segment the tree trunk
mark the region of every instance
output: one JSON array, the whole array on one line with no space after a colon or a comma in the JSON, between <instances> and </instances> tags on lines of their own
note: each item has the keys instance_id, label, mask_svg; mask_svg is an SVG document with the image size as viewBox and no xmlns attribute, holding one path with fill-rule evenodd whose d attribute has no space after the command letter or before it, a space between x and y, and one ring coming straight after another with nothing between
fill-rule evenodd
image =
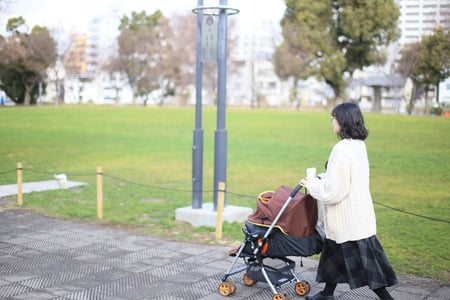
<instances>
[{"instance_id":1,"label":"tree trunk","mask_svg":"<svg viewBox=\"0 0 450 300\"><path fill-rule=\"evenodd\" d=\"M334 107L341 102L341 94L340 96L341 91L339 87L340 86L332 86L333 91L335 95L334 99L332 105L333 103L333 107Z\"/></svg>"},{"instance_id":2,"label":"tree trunk","mask_svg":"<svg viewBox=\"0 0 450 300\"><path fill-rule=\"evenodd\" d=\"M372 105L372 112L379 113L381 113L382 109L381 100L381 86L375 86L373 87L374 97Z\"/></svg>"},{"instance_id":3,"label":"tree trunk","mask_svg":"<svg viewBox=\"0 0 450 300\"><path fill-rule=\"evenodd\" d=\"M294 82L293 87L294 85L293 92L293 98L295 102L296 100L296 110L299 111L301 106L301 99L298 98L298 81L299 81L298 77L295 76L294 78Z\"/></svg>"},{"instance_id":4,"label":"tree trunk","mask_svg":"<svg viewBox=\"0 0 450 300\"><path fill-rule=\"evenodd\" d=\"M26 85L25 84L25 89L24 104L25 106L29 106L31 103L31 96L32 86Z\"/></svg>"},{"instance_id":5,"label":"tree trunk","mask_svg":"<svg viewBox=\"0 0 450 300\"><path fill-rule=\"evenodd\" d=\"M439 80L436 84L436 103L439 104L439 96L440 86L439 88L440 83Z\"/></svg>"},{"instance_id":6,"label":"tree trunk","mask_svg":"<svg viewBox=\"0 0 450 300\"><path fill-rule=\"evenodd\" d=\"M413 85L411 91L410 99L407 99L407 108L406 106L407 112L410 116L411 115L414 108L416 95L417 85L413 80Z\"/></svg>"}]
</instances>

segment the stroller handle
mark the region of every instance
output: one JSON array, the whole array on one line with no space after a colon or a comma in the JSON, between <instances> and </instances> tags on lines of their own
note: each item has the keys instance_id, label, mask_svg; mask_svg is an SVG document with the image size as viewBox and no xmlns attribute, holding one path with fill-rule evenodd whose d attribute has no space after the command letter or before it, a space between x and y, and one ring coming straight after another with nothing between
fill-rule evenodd
<instances>
[{"instance_id":1,"label":"stroller handle","mask_svg":"<svg viewBox=\"0 0 450 300\"><path fill-rule=\"evenodd\" d=\"M301 184L297 184L297 185L293 190L290 195L291 198L294 198L295 196L300 190L303 186Z\"/></svg>"}]
</instances>

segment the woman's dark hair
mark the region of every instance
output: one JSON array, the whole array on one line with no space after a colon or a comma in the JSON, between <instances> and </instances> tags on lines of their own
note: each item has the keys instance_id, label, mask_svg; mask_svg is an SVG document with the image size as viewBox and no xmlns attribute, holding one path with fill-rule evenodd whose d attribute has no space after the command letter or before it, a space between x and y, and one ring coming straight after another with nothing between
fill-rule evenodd
<instances>
[{"instance_id":1,"label":"woman's dark hair","mask_svg":"<svg viewBox=\"0 0 450 300\"><path fill-rule=\"evenodd\" d=\"M340 131L337 136L342 139L348 139L348 138L361 140L365 140L368 135L368 131L364 124L364 119L361 110L357 104L347 102L338 105L333 109L331 114L337 121L340 127Z\"/></svg>"}]
</instances>

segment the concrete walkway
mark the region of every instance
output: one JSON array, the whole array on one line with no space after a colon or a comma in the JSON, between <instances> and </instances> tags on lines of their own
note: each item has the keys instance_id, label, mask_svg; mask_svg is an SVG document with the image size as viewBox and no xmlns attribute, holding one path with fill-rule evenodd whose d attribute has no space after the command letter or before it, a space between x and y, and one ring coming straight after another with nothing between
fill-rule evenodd
<instances>
[{"instance_id":1,"label":"concrete walkway","mask_svg":"<svg viewBox=\"0 0 450 300\"><path fill-rule=\"evenodd\" d=\"M255 300L272 299L273 294L266 283L258 282L252 286L246 286L242 279L243 273L233 274L230 278L236 285L235 293L227 297L220 296L218 290L223 274L229 269L232 259L228 254L229 247L182 242L158 238L153 236L141 235L122 230L47 217L23 209L9 208L10 200L0 199L0 299L45 299L74 300L103 299L118 300L141 299L193 300L244 299ZM399 276L400 284L389 289L396 300L450 300L450 285L442 282L417 277ZM311 285L311 293L315 294L322 286L314 281L318 261L308 258L303 258L301 266L299 257L292 257L296 264L296 274ZM337 299L377 299L367 287L350 291L346 285L339 285L336 293ZM290 299L305 299L295 293L294 282L281 287L288 295ZM243 261L239 259L237 265L243 265Z\"/></svg>"},{"instance_id":2,"label":"concrete walkway","mask_svg":"<svg viewBox=\"0 0 450 300\"><path fill-rule=\"evenodd\" d=\"M36 182L22 183L22 193L39 192L39 191L54 190L61 189L60 185L59 185L57 180L49 180L45 181L40 181ZM9 185L0 185L0 197L3 197L12 195L16 195L18 192L18 184L11 184ZM83 185L86 185L86 183L73 181L65 181L64 188L70 188Z\"/></svg>"}]
</instances>

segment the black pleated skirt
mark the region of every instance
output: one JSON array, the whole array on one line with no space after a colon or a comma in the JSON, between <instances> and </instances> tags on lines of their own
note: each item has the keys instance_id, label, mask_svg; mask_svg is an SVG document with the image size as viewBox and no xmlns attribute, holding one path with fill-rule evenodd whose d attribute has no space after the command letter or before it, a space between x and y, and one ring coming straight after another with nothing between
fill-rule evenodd
<instances>
[{"instance_id":1,"label":"black pleated skirt","mask_svg":"<svg viewBox=\"0 0 450 300\"><path fill-rule=\"evenodd\" d=\"M316 280L317 282L338 283L348 283L351 289L367 286L371 289L375 289L394 285L398 283L396 276L387 258L381 245L375 235L366 239L355 241L349 241L338 245L335 241L326 239L324 243L318 269Z\"/></svg>"}]
</instances>

